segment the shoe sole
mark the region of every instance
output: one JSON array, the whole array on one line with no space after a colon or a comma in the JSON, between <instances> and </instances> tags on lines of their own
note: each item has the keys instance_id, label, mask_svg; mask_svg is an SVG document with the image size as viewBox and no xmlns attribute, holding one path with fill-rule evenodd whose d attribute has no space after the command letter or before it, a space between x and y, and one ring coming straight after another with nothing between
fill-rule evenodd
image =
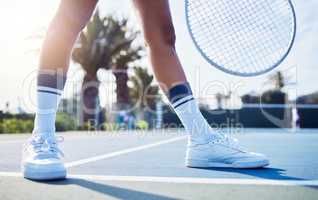
<instances>
[{"instance_id":1,"label":"shoe sole","mask_svg":"<svg viewBox=\"0 0 318 200\"><path fill-rule=\"evenodd\" d=\"M244 169L261 168L265 167L269 165L269 161L265 160L258 161L252 162L243 162L230 164L222 163L211 162L202 160L194 160L190 159L186 161L186 166L190 168L229 168Z\"/></svg>"},{"instance_id":2,"label":"shoe sole","mask_svg":"<svg viewBox=\"0 0 318 200\"><path fill-rule=\"evenodd\" d=\"M43 170L35 169L28 167L22 167L22 171L24 178L36 181L46 181L61 180L66 179L66 175L67 175L66 169L58 170L55 171L51 170Z\"/></svg>"}]
</instances>

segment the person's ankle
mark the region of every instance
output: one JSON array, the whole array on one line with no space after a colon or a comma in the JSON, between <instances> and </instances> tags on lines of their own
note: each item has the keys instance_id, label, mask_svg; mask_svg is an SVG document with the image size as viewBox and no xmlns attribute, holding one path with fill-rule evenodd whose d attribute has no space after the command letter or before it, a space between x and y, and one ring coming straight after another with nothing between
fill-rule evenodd
<instances>
[{"instance_id":1,"label":"person's ankle","mask_svg":"<svg viewBox=\"0 0 318 200\"><path fill-rule=\"evenodd\" d=\"M32 133L33 136L39 136L44 139L55 138L55 130L53 130L47 131L49 130L44 131L34 130Z\"/></svg>"}]
</instances>

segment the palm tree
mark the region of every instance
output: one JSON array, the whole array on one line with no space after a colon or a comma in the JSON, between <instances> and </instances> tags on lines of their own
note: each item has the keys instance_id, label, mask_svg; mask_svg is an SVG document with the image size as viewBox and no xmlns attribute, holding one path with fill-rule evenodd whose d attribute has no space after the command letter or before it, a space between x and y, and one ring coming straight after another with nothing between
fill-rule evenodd
<instances>
[{"instance_id":1,"label":"palm tree","mask_svg":"<svg viewBox=\"0 0 318 200\"><path fill-rule=\"evenodd\" d=\"M135 32L131 31L127 33L128 28L127 27L127 20L124 20L117 24L113 24L117 27L116 37L113 39L116 41L123 41L118 47L120 48L116 49L116 55L113 55L113 60L112 67L113 73L116 79L116 83L117 89L116 88L117 100L117 108L120 110L127 108L130 103L129 93L129 89L127 84L129 79L127 71L130 64L137 60L138 60L142 57L143 47L139 46L135 46L133 43L139 34L139 32Z\"/></svg>"},{"instance_id":2,"label":"palm tree","mask_svg":"<svg viewBox=\"0 0 318 200\"><path fill-rule=\"evenodd\" d=\"M284 76L282 72L278 71L278 72L274 74L269 77L269 81L273 83L275 88L275 90L277 90L281 91L285 86L285 81L286 81Z\"/></svg>"},{"instance_id":3,"label":"palm tree","mask_svg":"<svg viewBox=\"0 0 318 200\"><path fill-rule=\"evenodd\" d=\"M86 30L82 32L72 54L72 58L74 62L80 64L86 73L83 80L81 93L83 112L83 118L84 122L94 120L96 115L95 111L99 103L99 90L100 82L98 79L97 74L98 70L103 69L109 70L110 69L127 69L129 63L133 62L141 57L140 55L141 47L134 47L132 44L138 35L138 32L129 30L127 26L127 19L120 20L116 19L111 16L104 17L102 18L97 10L92 19L88 24ZM125 90L124 85L121 81L117 88L117 95L121 94L121 89ZM126 97L127 99L121 101L127 101L128 97ZM116 77L116 81L118 79L123 80Z\"/></svg>"},{"instance_id":4,"label":"palm tree","mask_svg":"<svg viewBox=\"0 0 318 200\"><path fill-rule=\"evenodd\" d=\"M159 88L157 85L153 85L154 80L154 76L149 74L148 70L146 68L136 67L134 69L134 76L130 77L131 86L129 89L129 93L132 103L136 106L138 110L139 118L143 120L144 118L144 112L147 111L152 111L156 108L156 103L160 100L159 95Z\"/></svg>"}]
</instances>

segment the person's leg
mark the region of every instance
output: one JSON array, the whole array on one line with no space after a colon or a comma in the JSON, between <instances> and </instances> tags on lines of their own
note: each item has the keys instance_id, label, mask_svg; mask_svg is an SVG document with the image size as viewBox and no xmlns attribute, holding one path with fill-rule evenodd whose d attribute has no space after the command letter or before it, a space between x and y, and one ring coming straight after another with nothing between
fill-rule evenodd
<instances>
[{"instance_id":1,"label":"person's leg","mask_svg":"<svg viewBox=\"0 0 318 200\"><path fill-rule=\"evenodd\" d=\"M55 130L55 121L56 113L64 87L66 79L66 74L69 66L70 58L73 46L78 36L90 18L96 6L97 0L62 0L58 10L50 25L45 38L41 52L39 66L39 70L37 84L37 102L38 102L36 115L34 132L44 135L45 137L54 134Z\"/></svg>"},{"instance_id":2,"label":"person's leg","mask_svg":"<svg viewBox=\"0 0 318 200\"><path fill-rule=\"evenodd\" d=\"M33 134L24 147L23 156L21 166L24 177L33 180L52 180L66 178L66 169L60 158L61 151L58 149L57 142L55 138L55 117L64 87L72 48L79 34L90 18L94 10L97 0L62 0L56 15L50 25L43 45L40 57L39 70L37 80L37 108L35 120L35 124Z\"/></svg>"},{"instance_id":3,"label":"person's leg","mask_svg":"<svg viewBox=\"0 0 318 200\"><path fill-rule=\"evenodd\" d=\"M175 48L176 37L173 22L172 22L168 0L158 0L154 1L144 0L134 0L134 4L138 11L142 24L144 36L148 47L151 62L157 80L160 84L162 89L167 93L174 109L185 127L190 134L192 140L198 143L204 143L208 140L213 139L215 135L207 122L203 117L195 100L192 95L192 92L187 80Z\"/></svg>"},{"instance_id":4,"label":"person's leg","mask_svg":"<svg viewBox=\"0 0 318 200\"><path fill-rule=\"evenodd\" d=\"M149 53L152 64L157 80L164 85L162 89L166 90L178 84L181 84L187 82L187 80L176 52L175 45L176 39L174 27L171 17L169 6L169 2L166 0L158 0L154 1L140 0L134 0L134 4L137 9L138 13L140 17L143 29L145 40L149 48Z\"/></svg>"},{"instance_id":5,"label":"person's leg","mask_svg":"<svg viewBox=\"0 0 318 200\"><path fill-rule=\"evenodd\" d=\"M192 95L192 92L185 75L176 52L175 45L176 38L173 24L172 22L168 0L134 0L134 4L138 11L141 21L145 39L149 48L149 52L155 75L161 86L168 94L170 102L183 124L185 128L190 134L190 140L187 152L186 165L190 167L236 167L240 168L253 167L262 167L268 165L268 160L262 155L250 153L240 150L233 140L214 132L209 125L200 112L198 104Z\"/></svg>"},{"instance_id":6,"label":"person's leg","mask_svg":"<svg viewBox=\"0 0 318 200\"><path fill-rule=\"evenodd\" d=\"M52 70L63 69L65 73L68 69L70 58L71 52L74 44L79 34L86 25L90 18L94 10L98 0L62 0L56 14L49 26L42 48L41 52L39 65L40 69L47 70Z\"/></svg>"}]
</instances>

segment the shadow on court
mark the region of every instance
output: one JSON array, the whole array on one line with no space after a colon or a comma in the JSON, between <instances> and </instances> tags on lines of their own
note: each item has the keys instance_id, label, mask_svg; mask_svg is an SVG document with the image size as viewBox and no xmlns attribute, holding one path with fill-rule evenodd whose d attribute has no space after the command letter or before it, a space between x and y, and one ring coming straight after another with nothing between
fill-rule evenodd
<instances>
[{"instance_id":1,"label":"shadow on court","mask_svg":"<svg viewBox=\"0 0 318 200\"><path fill-rule=\"evenodd\" d=\"M68 178L68 179L57 181L43 182L39 182L41 183L49 185L61 185L59 186L74 185L79 186L83 188L91 190L99 193L119 199L133 199L156 200L160 199L161 200L177 200L174 198L172 198L161 195L155 194L139 191L123 188L95 182L87 180L81 179L72 178Z\"/></svg>"},{"instance_id":2,"label":"shadow on court","mask_svg":"<svg viewBox=\"0 0 318 200\"><path fill-rule=\"evenodd\" d=\"M283 174L287 171L286 170L277 168L270 168L250 169L240 169L220 168L196 168L198 169L215 171L224 172L235 173L252 176L264 179L277 180L306 180L306 179L295 177L285 175Z\"/></svg>"}]
</instances>

